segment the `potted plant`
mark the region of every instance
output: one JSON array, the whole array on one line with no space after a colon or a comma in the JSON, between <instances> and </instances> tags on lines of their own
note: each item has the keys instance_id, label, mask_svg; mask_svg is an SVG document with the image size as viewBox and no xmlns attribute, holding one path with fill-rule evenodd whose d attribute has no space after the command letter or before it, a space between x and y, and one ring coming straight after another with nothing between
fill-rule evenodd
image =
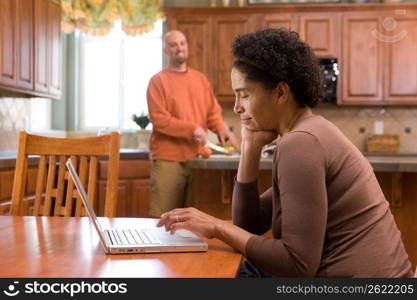
<instances>
[{"instance_id":1,"label":"potted plant","mask_svg":"<svg viewBox=\"0 0 417 300\"><path fill-rule=\"evenodd\" d=\"M145 129L150 122L148 115L143 112L142 112L140 116L133 114L131 118L141 129Z\"/></svg>"},{"instance_id":2,"label":"potted plant","mask_svg":"<svg viewBox=\"0 0 417 300\"><path fill-rule=\"evenodd\" d=\"M151 131L146 129L150 122L148 115L143 112L139 115L133 114L131 118L141 129L137 131L138 147L137 146L138 149L147 150L149 149L149 142Z\"/></svg>"}]
</instances>

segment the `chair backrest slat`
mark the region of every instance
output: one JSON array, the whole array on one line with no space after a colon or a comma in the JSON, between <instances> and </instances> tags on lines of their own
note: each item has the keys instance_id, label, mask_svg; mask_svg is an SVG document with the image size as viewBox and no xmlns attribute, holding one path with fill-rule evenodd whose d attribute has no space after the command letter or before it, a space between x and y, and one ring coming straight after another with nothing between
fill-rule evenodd
<instances>
[{"instance_id":1,"label":"chair backrest slat","mask_svg":"<svg viewBox=\"0 0 417 300\"><path fill-rule=\"evenodd\" d=\"M45 183L46 175L45 177L46 171L46 157L45 155L41 155L39 161L39 165L37 178L36 187L36 195L34 205L34 213L33 211L34 216L39 216L41 213L43 196L43 192L45 187Z\"/></svg>"},{"instance_id":2,"label":"chair backrest slat","mask_svg":"<svg viewBox=\"0 0 417 300\"><path fill-rule=\"evenodd\" d=\"M88 166L87 157L83 156L81 156L79 168L79 172L78 170L80 180L85 190L87 190L86 185L88 172L87 168ZM81 216L82 210L82 202L80 198L81 197L77 197L76 205L75 216Z\"/></svg>"},{"instance_id":3,"label":"chair backrest slat","mask_svg":"<svg viewBox=\"0 0 417 300\"><path fill-rule=\"evenodd\" d=\"M11 210L11 215L25 215L32 214L36 216L42 215L49 216L85 216L85 211L78 193L72 180L69 175L65 165L67 158L71 157L82 183L93 206L97 206L95 202L97 189L98 156L108 157L109 163L104 216L109 217L116 216L119 166L120 134L114 131L109 135L87 138L71 139L53 138L35 135L22 131L19 136L19 147L14 179ZM34 200L24 200L28 169L28 155L40 155L39 159Z\"/></svg>"},{"instance_id":4,"label":"chair backrest slat","mask_svg":"<svg viewBox=\"0 0 417 300\"><path fill-rule=\"evenodd\" d=\"M106 199L117 199L118 191L119 164L120 148L120 139L115 139L113 143L110 144L109 156L114 158L109 160L109 165L107 177L107 182ZM117 201L106 201L105 206L104 215L110 217L115 217L117 208Z\"/></svg>"},{"instance_id":5,"label":"chair backrest slat","mask_svg":"<svg viewBox=\"0 0 417 300\"><path fill-rule=\"evenodd\" d=\"M96 185L97 177L97 169L98 161L96 156L92 156L90 159L89 167L88 184L88 198L91 203L92 206L95 207L95 198L94 196L96 192L96 188L97 184ZM82 215L82 216L86 216L85 208L83 208Z\"/></svg>"},{"instance_id":6,"label":"chair backrest slat","mask_svg":"<svg viewBox=\"0 0 417 300\"><path fill-rule=\"evenodd\" d=\"M47 178L46 193L45 200L43 208L43 215L46 216L50 216L51 214L52 202L52 195L55 181L56 165L56 156L52 154L49 158L48 171Z\"/></svg>"},{"instance_id":7,"label":"chair backrest slat","mask_svg":"<svg viewBox=\"0 0 417 300\"><path fill-rule=\"evenodd\" d=\"M65 185L65 179L66 165L65 165L67 158L67 156L63 155L61 155L59 160L58 173L58 179L56 192L55 203L54 211L53 215L56 216L61 216L62 214L61 208L63 205L63 201Z\"/></svg>"},{"instance_id":8,"label":"chair backrest slat","mask_svg":"<svg viewBox=\"0 0 417 300\"><path fill-rule=\"evenodd\" d=\"M66 197L66 201L65 212L64 216L68 216L67 217L74 215L73 212L73 198L74 200L73 194L75 186L73 181L68 176L68 181ZM78 163L78 162L77 158L73 155L72 154L71 159L72 161L75 169L77 169Z\"/></svg>"}]
</instances>

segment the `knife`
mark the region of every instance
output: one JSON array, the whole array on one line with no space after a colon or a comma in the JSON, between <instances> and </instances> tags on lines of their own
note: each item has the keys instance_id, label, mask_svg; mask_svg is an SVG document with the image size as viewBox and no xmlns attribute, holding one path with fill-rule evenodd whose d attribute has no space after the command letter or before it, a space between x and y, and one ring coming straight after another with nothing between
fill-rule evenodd
<instances>
[{"instance_id":1,"label":"knife","mask_svg":"<svg viewBox=\"0 0 417 300\"><path fill-rule=\"evenodd\" d=\"M207 141L205 146L210 148L211 149L224 154L229 154L227 155L231 154L230 151L229 151L223 147L219 146L215 144L210 141Z\"/></svg>"}]
</instances>

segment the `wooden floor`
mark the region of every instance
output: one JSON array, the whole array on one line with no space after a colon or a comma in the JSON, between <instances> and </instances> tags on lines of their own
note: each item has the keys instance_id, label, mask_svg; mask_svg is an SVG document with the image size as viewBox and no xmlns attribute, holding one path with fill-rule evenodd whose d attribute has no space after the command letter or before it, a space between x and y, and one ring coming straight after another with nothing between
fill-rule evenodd
<instances>
[{"instance_id":1,"label":"wooden floor","mask_svg":"<svg viewBox=\"0 0 417 300\"><path fill-rule=\"evenodd\" d=\"M381 172L376 174L382 188L387 199L391 204L391 209L398 227L401 232L403 241L406 249L415 270L417 263L417 173L401 173L400 177L395 173L389 173ZM221 171L217 170L206 170L202 171L196 171L196 174L193 194L196 207L210 214L223 219L231 219L231 203L226 203L222 202L221 175ZM271 171L261 171L259 181L259 189L261 192L268 188L271 184ZM393 178L400 187L400 200L392 204L393 189ZM230 184L233 185L233 180L230 180ZM234 176L233 172L230 176Z\"/></svg>"}]
</instances>

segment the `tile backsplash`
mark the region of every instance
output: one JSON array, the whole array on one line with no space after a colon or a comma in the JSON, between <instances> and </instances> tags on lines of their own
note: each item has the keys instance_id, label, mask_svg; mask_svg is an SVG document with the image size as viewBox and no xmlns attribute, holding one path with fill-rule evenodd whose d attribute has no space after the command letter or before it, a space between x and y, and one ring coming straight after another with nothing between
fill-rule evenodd
<instances>
[{"instance_id":1,"label":"tile backsplash","mask_svg":"<svg viewBox=\"0 0 417 300\"><path fill-rule=\"evenodd\" d=\"M314 113L321 115L333 123L362 151L366 151L366 140L368 135L375 133L375 122L379 121L383 122L384 133L397 134L400 136L400 144L399 153L417 153L417 107L347 107L332 105L324 105L314 109ZM240 139L240 124L239 119L233 112L233 104L223 104L223 116L227 124L233 127L235 133Z\"/></svg>"},{"instance_id":2,"label":"tile backsplash","mask_svg":"<svg viewBox=\"0 0 417 300\"><path fill-rule=\"evenodd\" d=\"M321 115L333 123L362 151L366 150L365 145L368 134L374 133L375 125L375 121L383 121L384 133L397 134L400 136L400 153L417 153L417 107L343 107L339 106L325 105L314 109L315 113ZM51 131L51 100L43 99L0 98L0 152L17 151L18 137L19 130L31 130L34 132L48 132L48 135L59 136L63 137L96 135L96 132L57 132ZM222 104L223 112L223 116L227 124L232 127L235 134L240 140L240 124L239 117L233 113L233 103ZM138 145L138 137L137 132L123 132L121 143L121 148L136 148Z\"/></svg>"},{"instance_id":3,"label":"tile backsplash","mask_svg":"<svg viewBox=\"0 0 417 300\"><path fill-rule=\"evenodd\" d=\"M51 103L49 99L35 98L31 99L27 98L0 98L0 152L17 151L18 139L18 133L22 130L49 130L51 125Z\"/></svg>"}]
</instances>

